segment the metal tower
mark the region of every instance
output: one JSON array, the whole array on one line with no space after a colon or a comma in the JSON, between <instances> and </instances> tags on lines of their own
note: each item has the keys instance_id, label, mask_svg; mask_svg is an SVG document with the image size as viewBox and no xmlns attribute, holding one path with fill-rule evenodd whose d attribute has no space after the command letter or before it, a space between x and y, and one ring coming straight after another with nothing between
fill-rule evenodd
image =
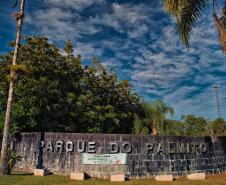
<instances>
[{"instance_id":1,"label":"metal tower","mask_svg":"<svg viewBox=\"0 0 226 185\"><path fill-rule=\"evenodd\" d=\"M219 119L222 115L221 112L220 104L219 93L218 95L219 86L216 84L214 87L215 92L216 96L216 99L217 113Z\"/></svg>"}]
</instances>

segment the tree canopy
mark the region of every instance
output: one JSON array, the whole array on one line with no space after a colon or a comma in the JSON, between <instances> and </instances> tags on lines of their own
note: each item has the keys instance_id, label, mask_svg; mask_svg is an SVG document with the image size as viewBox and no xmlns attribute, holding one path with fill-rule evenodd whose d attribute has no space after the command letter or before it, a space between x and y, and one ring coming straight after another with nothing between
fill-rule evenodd
<instances>
[{"instance_id":1,"label":"tree canopy","mask_svg":"<svg viewBox=\"0 0 226 185\"><path fill-rule=\"evenodd\" d=\"M173 108L169 106L161 100L159 100L149 103L142 101L138 95L132 92L132 88L128 80L119 80L113 72L109 71L101 64L99 60L94 58L90 65L83 66L81 56L74 56L73 51L73 46L70 41L66 42L65 47L63 50L48 42L48 39L41 37L26 37L21 45L18 57L18 65L12 67L17 71L16 76L15 96L12 115L12 131L15 133L22 131L80 132L103 133L123 133L171 135L187 135L191 136L212 135L225 135L226 125L225 121L221 118L211 121L202 117L191 115L182 116L181 120L172 120L167 116L174 113ZM0 130L3 126L6 107L7 93L10 77L9 73L12 68L10 64L14 53L10 52L5 54L0 55L0 89Z\"/></svg>"},{"instance_id":2,"label":"tree canopy","mask_svg":"<svg viewBox=\"0 0 226 185\"><path fill-rule=\"evenodd\" d=\"M162 135L165 133L166 127L165 123L167 114L171 114L172 115L174 113L173 108L167 105L161 100L156 100L151 104L144 102L142 104L140 108L140 110L138 110L134 120L134 128L133 132L137 134L146 134L151 133L154 135L158 134Z\"/></svg>"},{"instance_id":3,"label":"tree canopy","mask_svg":"<svg viewBox=\"0 0 226 185\"><path fill-rule=\"evenodd\" d=\"M131 92L131 86L127 80L119 80L115 74L106 70L97 59L94 59L92 64L88 66L83 66L81 56L73 56L73 46L68 41L63 52L52 44L50 44L46 38L38 37L27 37L20 48L18 59L17 74L17 80L15 88L15 97L14 108L12 114L12 128L14 132L25 131L47 131L88 132L115 132L126 133L131 132L133 125L131 124L135 110L140 101L139 96ZM12 52L0 56L0 77L4 80L0 82L0 119L2 120L4 116L7 96L6 91L8 84L7 76L9 73L9 67L12 57Z\"/></svg>"}]
</instances>

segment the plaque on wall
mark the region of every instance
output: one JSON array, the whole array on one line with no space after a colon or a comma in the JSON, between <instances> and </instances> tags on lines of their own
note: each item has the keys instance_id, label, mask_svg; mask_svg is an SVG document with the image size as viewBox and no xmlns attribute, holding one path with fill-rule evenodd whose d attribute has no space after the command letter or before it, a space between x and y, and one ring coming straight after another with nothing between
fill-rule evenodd
<instances>
[{"instance_id":1,"label":"plaque on wall","mask_svg":"<svg viewBox=\"0 0 226 185\"><path fill-rule=\"evenodd\" d=\"M83 153L82 156L82 164L88 164L92 165L99 164L120 164L122 165L127 164L127 155L126 153L110 154L95 154Z\"/></svg>"}]
</instances>

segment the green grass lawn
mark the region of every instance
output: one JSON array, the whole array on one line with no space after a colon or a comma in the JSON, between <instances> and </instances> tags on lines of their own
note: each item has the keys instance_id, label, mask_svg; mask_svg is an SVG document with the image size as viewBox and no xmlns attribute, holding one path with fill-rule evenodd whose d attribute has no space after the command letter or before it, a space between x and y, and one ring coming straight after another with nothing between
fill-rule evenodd
<instances>
[{"instance_id":1,"label":"green grass lawn","mask_svg":"<svg viewBox=\"0 0 226 185\"><path fill-rule=\"evenodd\" d=\"M202 181L189 181L184 178L182 178L178 179L173 182L169 183L170 182L158 182L154 180L150 179L151 180L130 180L123 183L112 183L108 180L97 180L91 179L83 181L78 181L70 180L69 177L61 176L57 176L51 175L53 176L38 177L30 175L23 175L17 174L15 175L0 177L0 185L111 185L116 184L137 185L187 185L226 185L226 174L224 174L213 176L208 176L206 180Z\"/></svg>"}]
</instances>

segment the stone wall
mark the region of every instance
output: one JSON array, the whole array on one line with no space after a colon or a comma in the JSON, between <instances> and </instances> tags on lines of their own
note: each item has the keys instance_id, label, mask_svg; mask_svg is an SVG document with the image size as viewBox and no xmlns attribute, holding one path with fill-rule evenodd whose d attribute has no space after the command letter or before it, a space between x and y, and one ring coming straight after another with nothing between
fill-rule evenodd
<instances>
[{"instance_id":1,"label":"stone wall","mask_svg":"<svg viewBox=\"0 0 226 185\"><path fill-rule=\"evenodd\" d=\"M191 172L204 172L208 174L214 174L226 171L226 137L178 137L126 135L106 134L87 134L65 133L22 133L20 140L14 141L13 146L22 157L22 161L16 165L16 169L25 171L32 172L34 168L40 167L44 167L55 174L69 175L71 172L78 171L83 171L92 177L103 178L109 178L112 173L125 173L128 178L147 178L152 177L158 174L173 174L174 178L179 177ZM93 143L95 142L95 153L100 154L112 153L112 144L119 146L117 151L114 152L127 153L127 164L123 165L117 164L94 165L82 164L81 159L83 153L88 153L88 142ZM73 142L73 151L67 151L66 146L68 141ZM77 146L83 142L87 143L83 151L78 151L79 146ZM61 141L63 148L59 148L58 145Z\"/></svg>"}]
</instances>

